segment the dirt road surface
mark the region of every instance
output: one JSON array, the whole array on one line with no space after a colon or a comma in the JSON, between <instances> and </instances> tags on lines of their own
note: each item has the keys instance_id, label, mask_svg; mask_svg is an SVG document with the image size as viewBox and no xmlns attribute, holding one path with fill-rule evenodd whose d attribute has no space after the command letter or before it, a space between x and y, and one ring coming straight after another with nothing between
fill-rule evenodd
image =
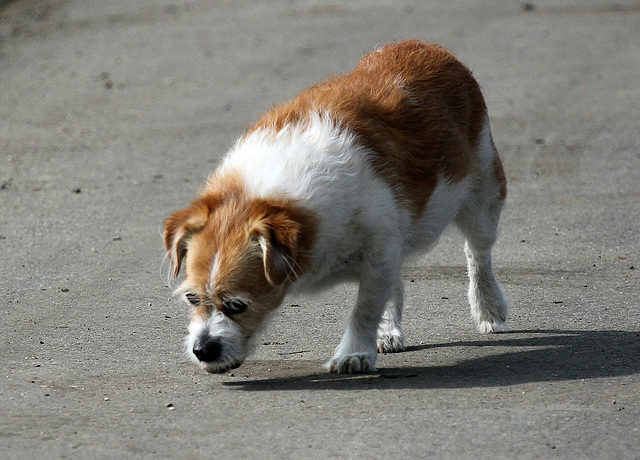
<instances>
[{"instance_id":1,"label":"dirt road surface","mask_svg":"<svg viewBox=\"0 0 640 460\"><path fill-rule=\"evenodd\" d=\"M531 2L354 0L188 1L18 0L0 6L0 458L234 458L640 459L640 121L640 9L637 2L535 0ZM222 375L207 375L188 362L182 350L187 320L187 308L171 295L160 234L165 217L191 200L199 186L244 128L271 105L336 72L349 71L363 53L385 43L409 37L441 43L472 68L485 92L496 141L509 177L509 196L495 253L497 272L513 305L509 333L485 336L475 333L467 307L465 263L461 237L453 231L444 236L438 248L405 268L407 353L380 356L378 372L360 376L327 375L322 368L339 340L345 313L354 298L355 286L341 286L320 296L289 299L257 341L254 354L242 367Z\"/></svg>"}]
</instances>

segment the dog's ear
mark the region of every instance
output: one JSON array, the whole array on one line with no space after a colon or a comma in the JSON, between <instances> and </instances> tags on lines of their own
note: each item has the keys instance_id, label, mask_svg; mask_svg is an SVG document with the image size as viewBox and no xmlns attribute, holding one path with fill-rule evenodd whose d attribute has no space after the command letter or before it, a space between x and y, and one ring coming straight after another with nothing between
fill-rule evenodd
<instances>
[{"instance_id":1,"label":"dog's ear","mask_svg":"<svg viewBox=\"0 0 640 460\"><path fill-rule=\"evenodd\" d=\"M299 275L297 267L298 240L300 231L300 224L295 221L280 214L273 214L258 222L253 228L254 235L258 240L262 249L264 270L267 281L274 286L280 285L288 279L294 279Z\"/></svg>"},{"instance_id":2,"label":"dog's ear","mask_svg":"<svg viewBox=\"0 0 640 460\"><path fill-rule=\"evenodd\" d=\"M174 279L179 274L183 259L187 251L188 241L195 232L203 228L207 221L209 213L208 208L202 204L194 203L189 207L176 212L169 217L165 222L164 239L165 248L172 264L173 274Z\"/></svg>"}]
</instances>

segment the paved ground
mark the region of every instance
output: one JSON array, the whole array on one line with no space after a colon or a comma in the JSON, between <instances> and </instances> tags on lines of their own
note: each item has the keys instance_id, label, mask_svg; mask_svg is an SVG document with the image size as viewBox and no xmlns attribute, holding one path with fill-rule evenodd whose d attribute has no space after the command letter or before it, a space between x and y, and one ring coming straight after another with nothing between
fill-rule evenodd
<instances>
[{"instance_id":1,"label":"paved ground","mask_svg":"<svg viewBox=\"0 0 640 460\"><path fill-rule=\"evenodd\" d=\"M0 29L0 458L601 458L640 459L640 282L640 121L640 9L636 1L538 0L529 3L453 0L445 2L395 1L185 1L21 0L2 5ZM473 69L487 96L495 137L510 179L510 195L495 256L498 273L513 304L510 334L477 336L466 309L464 261L460 237L452 231L430 255L407 267L406 354L380 356L378 373L357 377L327 375L321 368L339 339L343 317L355 289L345 285L317 298L289 299L258 341L253 358L229 375L206 375L187 362L181 351L187 313L167 286L160 233L167 214L185 205L234 139L266 107L333 73L350 69L361 54L379 44L402 38L419 38L445 44Z\"/></svg>"}]
</instances>

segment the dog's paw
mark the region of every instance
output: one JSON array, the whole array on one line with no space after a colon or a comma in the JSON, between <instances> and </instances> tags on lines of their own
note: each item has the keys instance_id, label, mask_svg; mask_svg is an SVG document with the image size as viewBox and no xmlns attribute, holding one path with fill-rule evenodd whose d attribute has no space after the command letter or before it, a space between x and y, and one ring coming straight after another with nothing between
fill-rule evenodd
<instances>
[{"instance_id":1,"label":"dog's paw","mask_svg":"<svg viewBox=\"0 0 640 460\"><path fill-rule=\"evenodd\" d=\"M509 331L509 327L507 326L505 322L501 321L490 320L480 321L477 326L477 330L482 334L496 333L505 332Z\"/></svg>"},{"instance_id":2,"label":"dog's paw","mask_svg":"<svg viewBox=\"0 0 640 460\"><path fill-rule=\"evenodd\" d=\"M404 343L404 339L403 335L401 331L394 330L390 331L384 331L379 330L377 338L377 349L379 353L394 353L401 352L406 350Z\"/></svg>"},{"instance_id":3,"label":"dog's paw","mask_svg":"<svg viewBox=\"0 0 640 460\"><path fill-rule=\"evenodd\" d=\"M375 371L375 354L373 358L368 354L360 353L355 353L342 356L335 356L324 366L331 372L342 374L350 374L371 372Z\"/></svg>"}]
</instances>

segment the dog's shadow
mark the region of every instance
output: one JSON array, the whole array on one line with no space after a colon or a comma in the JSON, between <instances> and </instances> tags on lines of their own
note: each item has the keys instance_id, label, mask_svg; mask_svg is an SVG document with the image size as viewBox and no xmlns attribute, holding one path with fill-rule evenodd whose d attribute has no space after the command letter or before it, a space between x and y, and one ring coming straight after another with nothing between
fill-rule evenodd
<instances>
[{"instance_id":1,"label":"dog's shadow","mask_svg":"<svg viewBox=\"0 0 640 460\"><path fill-rule=\"evenodd\" d=\"M640 373L640 332L610 331L539 330L535 331L520 331L500 334L479 341L453 342L409 347L405 353L425 353L425 358L416 361L429 361L429 350L442 350L452 347L493 347L481 356L462 359L453 364L445 365L428 365L379 368L375 373L356 375L339 375L321 372L317 367L317 363L286 361L286 369L266 378L235 380L223 382L226 387L248 391L317 390L416 389L487 387L505 386L533 382L562 381L631 375Z\"/></svg>"}]
</instances>

